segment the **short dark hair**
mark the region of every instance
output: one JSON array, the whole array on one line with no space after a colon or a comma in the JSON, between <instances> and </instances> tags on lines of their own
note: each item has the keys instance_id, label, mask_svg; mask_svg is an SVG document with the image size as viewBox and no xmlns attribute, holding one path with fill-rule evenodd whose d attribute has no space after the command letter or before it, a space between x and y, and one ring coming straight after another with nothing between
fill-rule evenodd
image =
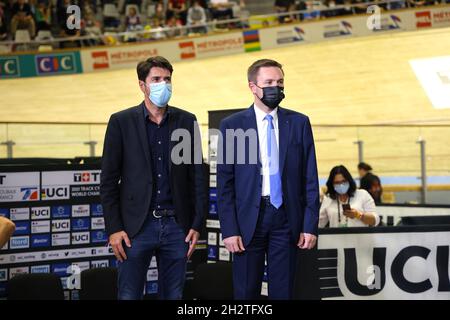
<instances>
[{"instance_id":1,"label":"short dark hair","mask_svg":"<svg viewBox=\"0 0 450 320\"><path fill-rule=\"evenodd\" d=\"M284 76L284 72L281 64L274 60L268 59L262 59L255 61L248 69L247 75L249 83L250 82L256 82L256 79L260 68L265 67L276 67L280 68Z\"/></svg>"},{"instance_id":2,"label":"short dark hair","mask_svg":"<svg viewBox=\"0 0 450 320\"><path fill-rule=\"evenodd\" d=\"M145 82L145 80L149 73L151 69L151 68L156 67L162 68L168 70L172 75L173 71L173 67L169 61L165 58L161 56L154 56L156 57L151 57L144 61L139 62L137 66L137 71L138 79Z\"/></svg>"},{"instance_id":3,"label":"short dark hair","mask_svg":"<svg viewBox=\"0 0 450 320\"><path fill-rule=\"evenodd\" d=\"M344 178L348 181L350 186L348 191L347 194L351 197L353 196L356 190L357 189L356 184L350 173L345 166L341 165L339 165L332 168L332 169L326 184L327 188L327 195L331 198L335 200L337 198L337 194L334 188L333 182L336 175L338 174L342 174Z\"/></svg>"},{"instance_id":4,"label":"short dark hair","mask_svg":"<svg viewBox=\"0 0 450 320\"><path fill-rule=\"evenodd\" d=\"M361 170L371 171L372 169L372 167L368 164L364 162L360 162L358 165L358 169Z\"/></svg>"}]
</instances>

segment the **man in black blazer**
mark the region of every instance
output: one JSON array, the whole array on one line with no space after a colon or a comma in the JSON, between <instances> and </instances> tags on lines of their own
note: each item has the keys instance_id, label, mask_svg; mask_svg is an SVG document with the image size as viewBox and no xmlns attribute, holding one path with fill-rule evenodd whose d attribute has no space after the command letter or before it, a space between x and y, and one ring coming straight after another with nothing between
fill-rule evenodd
<instances>
[{"instance_id":1,"label":"man in black blazer","mask_svg":"<svg viewBox=\"0 0 450 320\"><path fill-rule=\"evenodd\" d=\"M106 229L114 254L119 261L118 268L118 299L142 299L148 268L152 257L156 256L158 267L158 298L163 299L181 299L185 277L187 260L193 252L203 226L207 204L206 179L202 167L201 142L195 115L168 105L172 91L171 81L173 66L164 57L152 57L138 64L137 69L140 89L144 94L144 100L140 105L112 114L108 124L104 144L101 179L101 200L104 212Z\"/></svg>"}]
</instances>

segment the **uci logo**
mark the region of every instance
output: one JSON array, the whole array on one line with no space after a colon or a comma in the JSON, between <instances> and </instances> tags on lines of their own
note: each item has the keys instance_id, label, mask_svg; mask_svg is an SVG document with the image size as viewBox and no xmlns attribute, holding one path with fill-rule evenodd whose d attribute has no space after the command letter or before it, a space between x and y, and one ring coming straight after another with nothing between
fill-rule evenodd
<instances>
[{"instance_id":1,"label":"uci logo","mask_svg":"<svg viewBox=\"0 0 450 320\"><path fill-rule=\"evenodd\" d=\"M72 243L88 243L89 241L89 235L90 234L86 233L74 234L72 236Z\"/></svg>"},{"instance_id":2,"label":"uci logo","mask_svg":"<svg viewBox=\"0 0 450 320\"><path fill-rule=\"evenodd\" d=\"M431 249L421 246L409 246L402 249L394 256L392 261L388 261L387 257L387 248L382 247L373 249L373 265L367 269L367 273L371 274L365 284L361 284L358 279L358 265L354 248L345 248L344 251L345 264L344 269L344 278L347 289L352 293L359 296L370 296L375 295L383 290L386 284L387 273L390 272L390 275L395 285L404 292L412 294L416 294L425 292L433 288L438 292L450 292L449 261L449 246L438 246L432 249L437 251L435 261L433 261L436 275L436 279L424 278L417 281L410 280L411 275L405 273L405 266L410 259L421 259L426 261L431 252Z\"/></svg>"},{"instance_id":3,"label":"uci logo","mask_svg":"<svg viewBox=\"0 0 450 320\"><path fill-rule=\"evenodd\" d=\"M61 230L61 231L65 230L69 230L70 228L70 226L69 221L63 220L60 221L56 220L57 221L52 221L52 230L54 231Z\"/></svg>"},{"instance_id":4,"label":"uci logo","mask_svg":"<svg viewBox=\"0 0 450 320\"><path fill-rule=\"evenodd\" d=\"M44 188L42 191L42 200L47 199L68 199L68 187L50 187L48 188Z\"/></svg>"},{"instance_id":5,"label":"uci logo","mask_svg":"<svg viewBox=\"0 0 450 320\"><path fill-rule=\"evenodd\" d=\"M33 208L31 212L32 218L33 219L44 219L49 217L50 215L50 211L48 208L42 209L35 209Z\"/></svg>"}]
</instances>

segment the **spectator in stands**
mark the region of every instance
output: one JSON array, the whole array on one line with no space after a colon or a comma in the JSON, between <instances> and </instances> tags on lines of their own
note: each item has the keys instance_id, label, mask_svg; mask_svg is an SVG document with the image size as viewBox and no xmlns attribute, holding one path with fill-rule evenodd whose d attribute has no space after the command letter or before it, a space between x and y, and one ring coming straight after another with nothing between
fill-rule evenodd
<instances>
[{"instance_id":1,"label":"spectator in stands","mask_svg":"<svg viewBox=\"0 0 450 320\"><path fill-rule=\"evenodd\" d=\"M210 3L211 7L210 11L211 11L212 18L216 20L225 19L231 19L234 17L232 8L233 4L228 1L230 0L211 0Z\"/></svg>"},{"instance_id":2,"label":"spectator in stands","mask_svg":"<svg viewBox=\"0 0 450 320\"><path fill-rule=\"evenodd\" d=\"M369 172L364 177L361 181L360 188L366 190L371 195L375 202L375 204L380 205L382 202L382 195L383 189L382 191L381 181L379 177Z\"/></svg>"},{"instance_id":3,"label":"spectator in stands","mask_svg":"<svg viewBox=\"0 0 450 320\"><path fill-rule=\"evenodd\" d=\"M402 9L406 7L406 1L404 0L400 0L402 1L391 2L386 4L386 8L387 10L391 10Z\"/></svg>"},{"instance_id":4,"label":"spectator in stands","mask_svg":"<svg viewBox=\"0 0 450 320\"><path fill-rule=\"evenodd\" d=\"M68 18L67 9L71 4L71 0L61 0L63 1L58 1L57 8L57 20L59 27L62 31L66 28L67 20Z\"/></svg>"},{"instance_id":5,"label":"spectator in stands","mask_svg":"<svg viewBox=\"0 0 450 320\"><path fill-rule=\"evenodd\" d=\"M175 16L172 16L167 20L166 27L169 29L165 31L165 33L166 37L171 38L178 37L182 35L183 35L182 28L181 30L182 24L181 20L176 18Z\"/></svg>"},{"instance_id":6,"label":"spectator in stands","mask_svg":"<svg viewBox=\"0 0 450 320\"><path fill-rule=\"evenodd\" d=\"M307 0L306 3L307 8L308 12L303 13L303 20L308 20L319 19L321 15L321 13L320 9L324 9L325 7L320 1L312 0Z\"/></svg>"},{"instance_id":7,"label":"spectator in stands","mask_svg":"<svg viewBox=\"0 0 450 320\"><path fill-rule=\"evenodd\" d=\"M345 0L344 3L345 6L346 4L346 9L352 11L356 14L366 14L368 5L366 4L367 0ZM353 4L354 5L353 9L349 6Z\"/></svg>"},{"instance_id":8,"label":"spectator in stands","mask_svg":"<svg viewBox=\"0 0 450 320\"><path fill-rule=\"evenodd\" d=\"M279 14L284 13L286 13L290 11L295 11L295 0L276 0L275 3L275 12ZM288 22L293 19L289 19L289 15L285 14L287 15L280 15L278 18L279 23L283 23Z\"/></svg>"},{"instance_id":9,"label":"spectator in stands","mask_svg":"<svg viewBox=\"0 0 450 320\"><path fill-rule=\"evenodd\" d=\"M76 28L72 29L68 27L69 23L71 25L75 24L76 16L73 14L66 19L68 23L64 24L64 25L60 32L60 36L66 38L67 38L67 40L60 42L60 47L63 48L74 48L81 47L81 42L77 39L81 34L81 30Z\"/></svg>"},{"instance_id":10,"label":"spectator in stands","mask_svg":"<svg viewBox=\"0 0 450 320\"><path fill-rule=\"evenodd\" d=\"M35 16L36 26L38 31L43 30L50 30L51 28L51 3L45 0L40 0L37 5L36 9L35 10Z\"/></svg>"},{"instance_id":11,"label":"spectator in stands","mask_svg":"<svg viewBox=\"0 0 450 320\"><path fill-rule=\"evenodd\" d=\"M11 31L14 36L17 30L26 29L29 33L32 39L35 35L36 26L35 28L35 22L33 18L30 5L23 0L19 0L12 6L12 12Z\"/></svg>"},{"instance_id":12,"label":"spectator in stands","mask_svg":"<svg viewBox=\"0 0 450 320\"><path fill-rule=\"evenodd\" d=\"M7 40L8 34L7 30L6 17L2 6L0 6L0 41L2 41Z\"/></svg>"},{"instance_id":13,"label":"spectator in stands","mask_svg":"<svg viewBox=\"0 0 450 320\"><path fill-rule=\"evenodd\" d=\"M0 216L0 249L5 245L13 234L15 230L15 225L13 222L6 218L2 216Z\"/></svg>"},{"instance_id":14,"label":"spectator in stands","mask_svg":"<svg viewBox=\"0 0 450 320\"><path fill-rule=\"evenodd\" d=\"M335 0L325 0L324 3L325 6L327 10L322 11L321 16L327 18L331 17L340 16L342 10L340 9L334 8L338 5L342 4L342 2L338 2Z\"/></svg>"},{"instance_id":15,"label":"spectator in stands","mask_svg":"<svg viewBox=\"0 0 450 320\"><path fill-rule=\"evenodd\" d=\"M159 21L163 21L164 22L166 18L166 12L163 0L158 0L156 5L155 12L155 17L154 17L159 23Z\"/></svg>"},{"instance_id":16,"label":"spectator in stands","mask_svg":"<svg viewBox=\"0 0 450 320\"><path fill-rule=\"evenodd\" d=\"M137 14L136 8L134 7L129 7L128 14L126 17L126 21L125 23L127 31L133 31L142 30L142 26L141 23L140 18Z\"/></svg>"},{"instance_id":17,"label":"spectator in stands","mask_svg":"<svg viewBox=\"0 0 450 320\"><path fill-rule=\"evenodd\" d=\"M199 0L195 0L194 2L193 0L193 5L189 8L187 16L187 25L190 26L189 33L207 33L206 20L206 14L205 9L201 6L201 2Z\"/></svg>"},{"instance_id":18,"label":"spectator in stands","mask_svg":"<svg viewBox=\"0 0 450 320\"><path fill-rule=\"evenodd\" d=\"M332 227L350 227L375 226L379 224L380 219L376 212L376 206L374 201L367 191L356 188L356 184L348 170L344 166L340 165L333 168L330 173L327 183L327 191L320 208L319 227L323 228L327 226Z\"/></svg>"},{"instance_id":19,"label":"spectator in stands","mask_svg":"<svg viewBox=\"0 0 450 320\"><path fill-rule=\"evenodd\" d=\"M183 25L187 24L186 23L187 8L186 4L186 0L169 0L166 18L169 19L173 16L177 17L176 18L181 20Z\"/></svg>"},{"instance_id":20,"label":"spectator in stands","mask_svg":"<svg viewBox=\"0 0 450 320\"><path fill-rule=\"evenodd\" d=\"M407 6L412 8L416 7L420 7L426 5L427 3L427 1L425 0L407 0Z\"/></svg>"},{"instance_id":21,"label":"spectator in stands","mask_svg":"<svg viewBox=\"0 0 450 320\"><path fill-rule=\"evenodd\" d=\"M85 3L84 10L84 22L86 35L93 37L90 41L91 44L96 45L103 44L102 37L101 24L97 19L95 15L94 9L91 7L89 3Z\"/></svg>"}]
</instances>

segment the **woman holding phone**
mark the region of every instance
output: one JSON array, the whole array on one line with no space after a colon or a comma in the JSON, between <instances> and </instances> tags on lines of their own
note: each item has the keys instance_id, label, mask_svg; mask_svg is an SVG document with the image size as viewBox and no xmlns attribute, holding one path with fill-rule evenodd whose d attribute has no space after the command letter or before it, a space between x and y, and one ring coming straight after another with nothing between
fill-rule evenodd
<instances>
[{"instance_id":1,"label":"woman holding phone","mask_svg":"<svg viewBox=\"0 0 450 320\"><path fill-rule=\"evenodd\" d=\"M327 226L332 227L351 227L374 226L379 225L380 219L376 212L376 206L374 200L366 190L356 189L356 184L348 170L342 164L332 169L326 184L327 190L320 209L319 227L323 228Z\"/></svg>"}]
</instances>

